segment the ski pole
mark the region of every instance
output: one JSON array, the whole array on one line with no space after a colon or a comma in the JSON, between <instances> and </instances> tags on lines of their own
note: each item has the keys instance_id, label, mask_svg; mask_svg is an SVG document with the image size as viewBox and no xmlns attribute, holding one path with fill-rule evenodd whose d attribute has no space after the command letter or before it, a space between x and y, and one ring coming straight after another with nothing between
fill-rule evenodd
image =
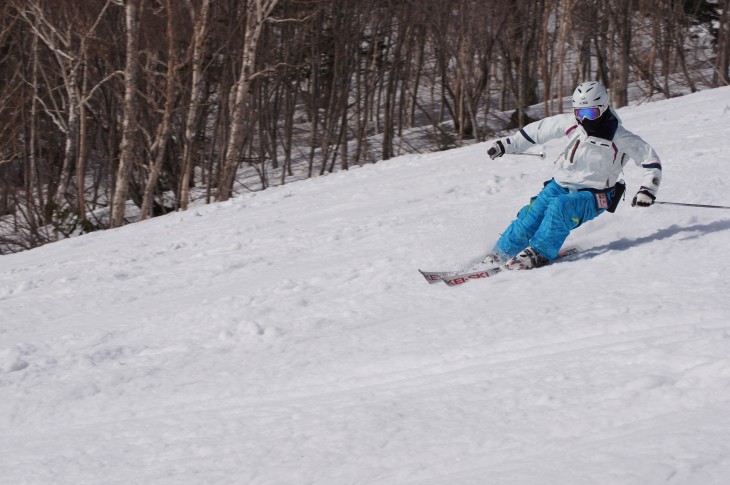
<instances>
[{"instance_id":1,"label":"ski pole","mask_svg":"<svg viewBox=\"0 0 730 485\"><path fill-rule=\"evenodd\" d=\"M518 152L519 153L514 153L511 155L531 156L540 157L538 158L544 159L546 156L547 155L543 152L538 153Z\"/></svg>"},{"instance_id":2,"label":"ski pole","mask_svg":"<svg viewBox=\"0 0 730 485\"><path fill-rule=\"evenodd\" d=\"M730 206L707 205L701 204L680 203L676 202L658 201L653 202L656 204L674 205L679 206L683 206L703 208L729 209L730 209Z\"/></svg>"}]
</instances>

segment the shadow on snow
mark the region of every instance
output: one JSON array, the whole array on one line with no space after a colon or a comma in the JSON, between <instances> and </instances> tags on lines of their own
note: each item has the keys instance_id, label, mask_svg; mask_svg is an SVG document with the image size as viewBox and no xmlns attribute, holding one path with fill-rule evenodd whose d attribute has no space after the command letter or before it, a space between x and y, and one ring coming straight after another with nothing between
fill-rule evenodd
<instances>
[{"instance_id":1,"label":"shadow on snow","mask_svg":"<svg viewBox=\"0 0 730 485\"><path fill-rule=\"evenodd\" d=\"M706 224L700 224L684 227L677 225L672 225L651 235L632 239L628 238L624 238L616 240L604 245L591 248L583 254L577 259L591 258L609 251L624 251L642 245L670 238L675 236L685 234L680 240L689 240L698 238L713 233L725 231L730 229L730 220L722 220Z\"/></svg>"}]
</instances>

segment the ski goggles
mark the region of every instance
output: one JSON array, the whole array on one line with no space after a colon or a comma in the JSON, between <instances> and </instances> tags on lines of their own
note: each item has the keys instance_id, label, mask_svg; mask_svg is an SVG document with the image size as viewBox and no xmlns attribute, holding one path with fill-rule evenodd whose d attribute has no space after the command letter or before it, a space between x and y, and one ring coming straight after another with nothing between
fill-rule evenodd
<instances>
[{"instance_id":1,"label":"ski goggles","mask_svg":"<svg viewBox=\"0 0 730 485\"><path fill-rule=\"evenodd\" d=\"M580 108L575 108L574 111L575 118L579 121L586 119L591 120L596 120L602 115L604 110L598 107L582 107Z\"/></svg>"}]
</instances>

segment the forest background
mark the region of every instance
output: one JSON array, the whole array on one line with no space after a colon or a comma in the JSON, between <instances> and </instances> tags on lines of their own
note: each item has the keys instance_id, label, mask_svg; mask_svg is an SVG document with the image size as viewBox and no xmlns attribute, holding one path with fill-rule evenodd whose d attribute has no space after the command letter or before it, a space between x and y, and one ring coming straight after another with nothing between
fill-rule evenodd
<instances>
[{"instance_id":1,"label":"forest background","mask_svg":"<svg viewBox=\"0 0 730 485\"><path fill-rule=\"evenodd\" d=\"M613 107L657 97L668 98L706 88L727 85L730 78L729 0L225 0L7 0L0 5L0 255L25 250L63 238L188 208L189 204L228 200L235 195L423 150L442 150L489 139L540 117L560 113L575 84L594 78L610 88Z\"/></svg>"}]
</instances>

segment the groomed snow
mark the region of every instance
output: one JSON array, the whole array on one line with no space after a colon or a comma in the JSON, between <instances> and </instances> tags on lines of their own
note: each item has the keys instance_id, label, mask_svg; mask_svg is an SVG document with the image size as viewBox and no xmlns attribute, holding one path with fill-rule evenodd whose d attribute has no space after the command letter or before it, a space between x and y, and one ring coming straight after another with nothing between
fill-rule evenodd
<instances>
[{"instance_id":1,"label":"groomed snow","mask_svg":"<svg viewBox=\"0 0 730 485\"><path fill-rule=\"evenodd\" d=\"M486 143L446 152L405 157L289 185L0 258L0 482L4 484L497 485L654 485L726 485L730 476L730 211L657 205L645 210L629 207L642 171L631 163L626 169L627 199L614 215L605 214L573 232L568 242L585 248L579 256L532 272L513 272L455 288L427 284L415 269L457 269L484 254L518 210L547 180L562 142L546 144L547 160L510 155L493 162L485 158ZM730 205L730 87L620 110L625 125L654 145L665 165L660 201Z\"/></svg>"}]
</instances>

